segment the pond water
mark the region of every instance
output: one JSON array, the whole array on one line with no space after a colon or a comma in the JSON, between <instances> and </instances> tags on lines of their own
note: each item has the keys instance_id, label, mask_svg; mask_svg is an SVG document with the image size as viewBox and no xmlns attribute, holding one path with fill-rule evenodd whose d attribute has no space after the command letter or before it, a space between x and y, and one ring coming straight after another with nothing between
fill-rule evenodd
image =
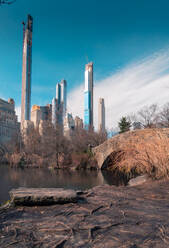
<instances>
[{"instance_id":1,"label":"pond water","mask_svg":"<svg viewBox=\"0 0 169 248\"><path fill-rule=\"evenodd\" d=\"M92 188L92 187L104 184L115 185L120 185L124 183L118 179L114 177L112 173L107 171L89 171L91 170L83 171L56 170L25 168L24 169L18 168L11 168L6 165L0 165L0 204L6 201L10 198L9 196L9 192L12 188L25 187L29 187L42 188L40 187L49 188L62 188L80 190L84 190Z\"/></svg>"}]
</instances>

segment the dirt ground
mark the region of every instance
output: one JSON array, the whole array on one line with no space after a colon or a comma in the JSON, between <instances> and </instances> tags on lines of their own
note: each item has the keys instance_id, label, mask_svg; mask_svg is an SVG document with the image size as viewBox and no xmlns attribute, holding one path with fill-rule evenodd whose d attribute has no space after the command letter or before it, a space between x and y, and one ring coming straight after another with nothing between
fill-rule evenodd
<instances>
[{"instance_id":1,"label":"dirt ground","mask_svg":"<svg viewBox=\"0 0 169 248\"><path fill-rule=\"evenodd\" d=\"M148 182L143 185L135 187L118 187L105 185L96 187L88 191L82 193L81 198L78 203L72 203L61 205L30 207L12 207L0 210L0 248L11 247L17 248L30 247L39 247L66 248L70 247L79 248L132 248L144 247L169 248L169 180L164 181Z\"/></svg>"}]
</instances>

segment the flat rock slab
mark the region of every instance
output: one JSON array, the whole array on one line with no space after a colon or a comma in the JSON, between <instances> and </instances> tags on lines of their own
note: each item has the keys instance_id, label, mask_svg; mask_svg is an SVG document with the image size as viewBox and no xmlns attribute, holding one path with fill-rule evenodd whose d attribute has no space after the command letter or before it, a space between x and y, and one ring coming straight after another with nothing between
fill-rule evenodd
<instances>
[{"instance_id":1,"label":"flat rock slab","mask_svg":"<svg viewBox=\"0 0 169 248\"><path fill-rule=\"evenodd\" d=\"M143 176L139 176L135 178L131 179L130 180L128 183L129 186L135 186L140 185L148 181L148 179L149 179L147 175L141 175Z\"/></svg>"},{"instance_id":2,"label":"flat rock slab","mask_svg":"<svg viewBox=\"0 0 169 248\"><path fill-rule=\"evenodd\" d=\"M72 190L67 190L60 188L20 188L16 189L12 189L9 193L11 198L12 203L14 203L16 205L42 205L61 204L75 202L77 202L77 195L76 191Z\"/></svg>"}]
</instances>

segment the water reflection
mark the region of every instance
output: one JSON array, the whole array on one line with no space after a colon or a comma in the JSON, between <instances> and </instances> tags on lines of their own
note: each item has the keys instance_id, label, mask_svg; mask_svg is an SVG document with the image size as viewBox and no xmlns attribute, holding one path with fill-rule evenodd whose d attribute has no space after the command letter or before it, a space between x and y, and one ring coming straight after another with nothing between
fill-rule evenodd
<instances>
[{"instance_id":1,"label":"water reflection","mask_svg":"<svg viewBox=\"0 0 169 248\"><path fill-rule=\"evenodd\" d=\"M103 179L104 177L104 182L110 185L117 185L115 186L127 185L128 180L122 173L117 175L116 176L113 172L104 170L102 172Z\"/></svg>"},{"instance_id":2,"label":"water reflection","mask_svg":"<svg viewBox=\"0 0 169 248\"><path fill-rule=\"evenodd\" d=\"M91 188L95 186L104 184L108 184L112 185L113 184L118 185L116 181L113 178L111 172L106 172L96 171L74 171L60 170L38 169L32 169L24 168L26 169L16 168L9 168L8 166L0 165L0 203L1 203L9 199L9 195L8 193L12 188L23 187L36 187L57 188L59 187L79 190L83 190Z\"/></svg>"}]
</instances>

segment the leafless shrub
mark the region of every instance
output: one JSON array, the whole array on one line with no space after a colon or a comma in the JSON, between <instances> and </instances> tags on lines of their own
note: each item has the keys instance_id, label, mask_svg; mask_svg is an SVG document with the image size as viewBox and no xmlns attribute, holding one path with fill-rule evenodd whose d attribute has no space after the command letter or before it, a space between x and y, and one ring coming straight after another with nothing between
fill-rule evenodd
<instances>
[{"instance_id":1,"label":"leafless shrub","mask_svg":"<svg viewBox=\"0 0 169 248\"><path fill-rule=\"evenodd\" d=\"M94 147L99 145L103 143L107 138L107 133L99 133L95 132L92 130L87 131L87 130L82 129L77 129L71 139L72 147L73 151L78 153L87 152L88 152L89 146Z\"/></svg>"},{"instance_id":2,"label":"leafless shrub","mask_svg":"<svg viewBox=\"0 0 169 248\"><path fill-rule=\"evenodd\" d=\"M169 102L167 103L163 106L161 111L159 112L158 117L158 122L160 127L164 127L168 128L169 126Z\"/></svg>"},{"instance_id":3,"label":"leafless shrub","mask_svg":"<svg viewBox=\"0 0 169 248\"><path fill-rule=\"evenodd\" d=\"M19 165L21 158L21 154L20 153L16 153L10 154L7 153L6 156L8 163L9 161L10 166L15 166Z\"/></svg>"},{"instance_id":4,"label":"leafless shrub","mask_svg":"<svg viewBox=\"0 0 169 248\"><path fill-rule=\"evenodd\" d=\"M100 144L106 139L106 134L101 133L97 133L92 130L88 131L81 129L75 130L72 136L68 139L63 135L63 131L60 126L53 127L52 123L46 120L40 130L31 127L24 133L23 138L23 143L21 139L19 142L12 142L15 144L15 148L11 154L8 154L7 159L11 166L18 165L27 166L34 166L39 167L44 166L48 166L56 168L68 168L72 166L76 168L85 167L87 168L91 166L92 167L95 162L91 152L91 148ZM8 148L11 150L11 147Z\"/></svg>"},{"instance_id":5,"label":"leafless shrub","mask_svg":"<svg viewBox=\"0 0 169 248\"><path fill-rule=\"evenodd\" d=\"M146 128L151 128L156 127L158 111L158 106L155 104L153 104L148 107L147 106L143 108L137 113L139 121L141 122L145 129Z\"/></svg>"}]
</instances>

